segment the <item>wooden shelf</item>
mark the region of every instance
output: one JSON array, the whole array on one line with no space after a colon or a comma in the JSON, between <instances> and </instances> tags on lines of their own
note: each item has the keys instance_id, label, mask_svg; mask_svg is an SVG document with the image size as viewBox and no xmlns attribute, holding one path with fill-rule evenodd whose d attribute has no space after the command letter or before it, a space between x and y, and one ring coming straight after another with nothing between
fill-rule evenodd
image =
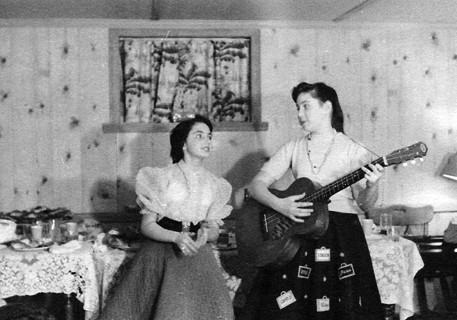
<instances>
[{"instance_id":1,"label":"wooden shelf","mask_svg":"<svg viewBox=\"0 0 457 320\"><path fill-rule=\"evenodd\" d=\"M176 124L142 123L106 123L102 125L102 129L103 133L147 133L164 132L168 132L174 128ZM214 131L268 131L268 122L219 122L217 123L213 123Z\"/></svg>"}]
</instances>

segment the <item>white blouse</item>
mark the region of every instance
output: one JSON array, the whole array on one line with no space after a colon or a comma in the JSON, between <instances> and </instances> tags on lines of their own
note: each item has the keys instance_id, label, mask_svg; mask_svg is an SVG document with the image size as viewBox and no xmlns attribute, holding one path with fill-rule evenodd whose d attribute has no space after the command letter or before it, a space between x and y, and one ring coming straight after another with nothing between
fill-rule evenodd
<instances>
[{"instance_id":1,"label":"white blouse","mask_svg":"<svg viewBox=\"0 0 457 320\"><path fill-rule=\"evenodd\" d=\"M137 203L141 206L142 213L156 213L158 216L158 222L163 216L177 221L197 223L204 220L220 222L230 214L233 206L227 205L231 195L232 187L225 179L217 177L203 167L195 173L183 160L178 163L162 168L145 167L139 170L136 180Z\"/></svg>"},{"instance_id":2,"label":"white blouse","mask_svg":"<svg viewBox=\"0 0 457 320\"><path fill-rule=\"evenodd\" d=\"M326 160L322 165L318 173L313 173L307 154L307 145L308 139L305 137L288 142L279 149L261 169L264 172L278 180L290 169L296 179L304 177L309 179L323 187L373 161L374 157L364 146L354 141L342 133L336 133L335 140ZM329 210L348 213L362 213L361 209L357 205L355 198L365 187L365 178L351 186L344 189L330 197Z\"/></svg>"}]
</instances>

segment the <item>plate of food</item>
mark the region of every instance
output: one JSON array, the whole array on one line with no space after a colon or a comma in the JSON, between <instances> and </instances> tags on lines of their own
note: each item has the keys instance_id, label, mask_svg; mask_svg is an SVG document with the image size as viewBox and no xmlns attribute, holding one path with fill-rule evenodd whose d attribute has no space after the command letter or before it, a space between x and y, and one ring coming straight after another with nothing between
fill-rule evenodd
<instances>
[{"instance_id":1,"label":"plate of food","mask_svg":"<svg viewBox=\"0 0 457 320\"><path fill-rule=\"evenodd\" d=\"M26 252L41 251L46 250L50 248L50 244L40 244L36 242L32 241L23 241L29 239L23 239L25 240L17 241L12 241L10 244L11 248L16 251Z\"/></svg>"},{"instance_id":2,"label":"plate of food","mask_svg":"<svg viewBox=\"0 0 457 320\"><path fill-rule=\"evenodd\" d=\"M134 252L139 250L141 247L141 239L132 235L124 234L115 229L111 229L106 235L103 240L103 243L107 245L108 247L125 251L130 251Z\"/></svg>"}]
</instances>

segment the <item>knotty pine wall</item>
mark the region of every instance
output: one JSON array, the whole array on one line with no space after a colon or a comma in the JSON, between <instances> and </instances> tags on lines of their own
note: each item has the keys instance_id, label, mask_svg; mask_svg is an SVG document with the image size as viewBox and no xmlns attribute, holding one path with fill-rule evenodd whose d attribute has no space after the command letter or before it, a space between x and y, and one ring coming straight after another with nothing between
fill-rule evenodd
<instances>
[{"instance_id":1,"label":"knotty pine wall","mask_svg":"<svg viewBox=\"0 0 457 320\"><path fill-rule=\"evenodd\" d=\"M239 205L242 190L259 169L264 160L286 141L301 134L290 92L292 87L301 81L323 81L337 89L346 117L346 133L380 156L419 141L425 142L430 149L422 164L387 169L378 205L385 206L390 204L433 205L436 211L457 211L457 183L443 179L437 175L446 154L457 150L457 26L403 25L355 25L266 22L240 22L73 20L38 21L34 20L0 20L0 211L31 208L37 205L64 206L77 213L104 212L123 212L135 203L134 179L138 169L146 165L164 166L170 163L168 133L138 134L102 134L101 125L109 121L109 61L108 28L234 28L255 27L261 29L261 62L262 120L270 123L267 132L215 132L215 150L208 162L208 167L216 173L227 178L234 186L233 205ZM284 181L277 186L285 187L289 181Z\"/></svg>"}]
</instances>

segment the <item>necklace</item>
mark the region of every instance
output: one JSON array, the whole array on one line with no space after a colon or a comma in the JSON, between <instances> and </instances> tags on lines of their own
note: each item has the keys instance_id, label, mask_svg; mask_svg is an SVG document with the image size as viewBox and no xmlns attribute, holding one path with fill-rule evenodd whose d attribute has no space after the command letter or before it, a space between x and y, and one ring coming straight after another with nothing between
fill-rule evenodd
<instances>
[{"instance_id":1,"label":"necklace","mask_svg":"<svg viewBox=\"0 0 457 320\"><path fill-rule=\"evenodd\" d=\"M311 170L315 175L319 173L322 167L326 161L329 155L334 143L336 134L334 134L330 144L324 156L324 158L319 167L315 166L312 161L310 156L311 150L310 152L308 143L311 139L311 135L310 133L306 142L306 148L308 160L310 164Z\"/></svg>"}]
</instances>

